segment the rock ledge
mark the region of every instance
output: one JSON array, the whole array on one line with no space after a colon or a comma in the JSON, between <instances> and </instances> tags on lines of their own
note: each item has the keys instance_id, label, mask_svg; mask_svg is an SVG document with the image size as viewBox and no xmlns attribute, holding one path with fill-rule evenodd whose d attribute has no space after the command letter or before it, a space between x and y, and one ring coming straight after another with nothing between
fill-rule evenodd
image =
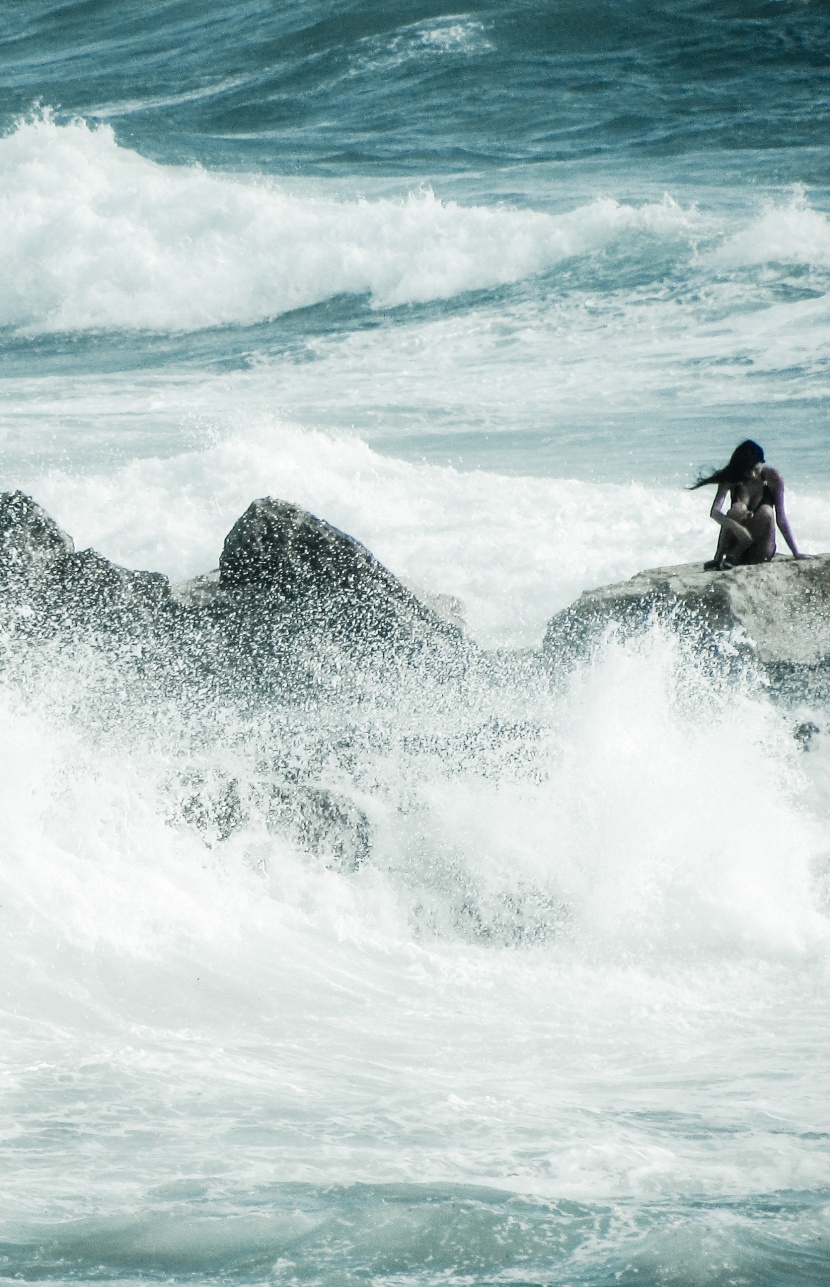
<instances>
[{"instance_id":1,"label":"rock ledge","mask_svg":"<svg viewBox=\"0 0 830 1287\"><path fill-rule=\"evenodd\" d=\"M633 628L643 625L657 608L686 609L711 634L739 630L760 661L767 663L787 662L797 665L816 665L830 655L830 554L796 560L777 556L771 563L739 567L722 572L704 571L700 563L645 570L628 581L585 592L575 603L550 620L542 649L551 660L564 651L585 645L612 621Z\"/></svg>"}]
</instances>

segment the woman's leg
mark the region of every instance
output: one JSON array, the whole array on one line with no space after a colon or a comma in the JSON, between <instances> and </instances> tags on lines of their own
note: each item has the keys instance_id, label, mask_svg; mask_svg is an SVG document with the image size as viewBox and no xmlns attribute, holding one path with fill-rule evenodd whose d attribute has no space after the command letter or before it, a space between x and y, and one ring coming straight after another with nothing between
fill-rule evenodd
<instances>
[{"instance_id":1,"label":"woman's leg","mask_svg":"<svg viewBox=\"0 0 830 1287\"><path fill-rule=\"evenodd\" d=\"M744 552L740 558L740 562L746 564L755 564L771 560L775 554L776 546L775 523L775 512L772 505L766 504L759 507L752 517L747 520L746 524L752 536L752 543Z\"/></svg>"},{"instance_id":2,"label":"woman's leg","mask_svg":"<svg viewBox=\"0 0 830 1287\"><path fill-rule=\"evenodd\" d=\"M722 527L715 555L711 564L706 564L705 568L716 568L721 566L724 559L734 562L745 561L743 556L745 551L751 548L754 543L747 540L740 541L734 532ZM738 502L729 509L726 516L751 530L749 526L751 521L747 507L742 503Z\"/></svg>"}]
</instances>

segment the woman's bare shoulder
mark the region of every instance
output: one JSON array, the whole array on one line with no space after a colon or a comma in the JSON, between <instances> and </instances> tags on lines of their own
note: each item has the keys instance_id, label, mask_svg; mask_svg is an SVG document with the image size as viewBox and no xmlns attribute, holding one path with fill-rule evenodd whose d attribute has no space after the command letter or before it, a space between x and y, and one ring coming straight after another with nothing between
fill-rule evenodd
<instances>
[{"instance_id":1,"label":"woman's bare shoulder","mask_svg":"<svg viewBox=\"0 0 830 1287\"><path fill-rule=\"evenodd\" d=\"M768 465L763 465L762 474L766 483L773 489L778 489L783 487L784 482L782 474L776 469Z\"/></svg>"}]
</instances>

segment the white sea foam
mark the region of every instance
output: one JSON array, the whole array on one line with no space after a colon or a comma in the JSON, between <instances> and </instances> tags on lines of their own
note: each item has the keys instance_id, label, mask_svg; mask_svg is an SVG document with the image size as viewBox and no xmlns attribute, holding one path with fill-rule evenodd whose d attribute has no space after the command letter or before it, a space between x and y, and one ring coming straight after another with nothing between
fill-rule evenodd
<instances>
[{"instance_id":1,"label":"white sea foam","mask_svg":"<svg viewBox=\"0 0 830 1287\"><path fill-rule=\"evenodd\" d=\"M786 203L768 203L766 209L744 228L730 236L713 253L714 262L724 266L733 266L769 264L819 266L825 268L830 265L830 222L826 214L812 206L805 191L799 187Z\"/></svg>"},{"instance_id":2,"label":"white sea foam","mask_svg":"<svg viewBox=\"0 0 830 1287\"><path fill-rule=\"evenodd\" d=\"M422 24L415 28L415 33L421 44L429 49L436 49L443 52L480 52L493 48L487 37L487 28L484 23L457 17L436 20Z\"/></svg>"},{"instance_id":3,"label":"white sea foam","mask_svg":"<svg viewBox=\"0 0 830 1287\"><path fill-rule=\"evenodd\" d=\"M258 753L223 732L205 758L196 757L173 719L153 749L131 734L129 709L100 736L93 689L77 686L88 708L64 723L69 670L32 682L25 700L8 680L2 691L5 735L0 790L8 823L2 870L8 925L65 940L79 951L99 950L149 961L192 943L211 953L253 933L347 937L362 945L409 938L408 917L430 884L434 899L455 898L453 864L462 864L465 898L514 898L533 885L551 891L569 914L545 949L592 962L609 956L651 966L720 956L786 959L830 946L830 927L817 898L812 864L826 855L820 813L829 800L826 762L806 766L785 713L777 713L761 688L735 687L710 674L670 629L657 627L637 643L614 638L552 691L466 692L461 706L430 711L428 743L410 750L395 725L400 718L415 732L423 718L406 694L379 694L373 714L380 751L367 741L359 775L374 782L378 847L363 877L337 876L284 840L266 834L255 814L243 832L211 850L171 806L178 775L211 764L244 777ZM525 738L473 749L462 739L467 730L492 719L495 699L502 714L531 719ZM757 843L736 843L733 825L735 795L765 824ZM451 905L437 927L455 937ZM14 950L25 950L25 934L14 934ZM27 705L36 692L39 714Z\"/></svg>"},{"instance_id":4,"label":"white sea foam","mask_svg":"<svg viewBox=\"0 0 830 1287\"><path fill-rule=\"evenodd\" d=\"M363 872L341 876L265 832L256 819L230 840L210 849L169 810L169 781L194 763L168 716L153 752L132 734L128 709L101 736L90 721L89 690L69 726L55 716L83 663L21 693L4 684L0 804L9 823L0 862L6 1051L12 1055L17 1128L30 1143L7 1159L8 1211L54 1219L82 1213L64 1185L69 1153L81 1203L114 1210L141 1205L149 1186L181 1177L244 1190L274 1182L482 1182L583 1200L707 1193L725 1196L830 1183L826 1149L802 1132L816 1121L814 1078L825 1052L823 969L829 940L810 874L823 845L795 742L762 693L720 687L671 635L658 631L637 646L613 641L566 685L550 694L502 690L495 699L538 722L544 735L479 765L468 737L458 753L409 749L398 728L414 729L405 694L377 696L374 735L394 739L374 764L377 848ZM537 945L507 951L530 889L551 895L554 934ZM431 716L431 742L473 729L494 698L485 691ZM214 751L228 770L245 772L248 749L226 723ZM711 1148L720 1119L711 1082L730 1088L729 1131ZM758 829L746 834L736 827L736 799ZM46 1106L61 1119L64 1134L42 1125ZM692 1117L694 1130L677 1132L677 1116ZM49 683L64 690L53 708Z\"/></svg>"},{"instance_id":5,"label":"white sea foam","mask_svg":"<svg viewBox=\"0 0 830 1287\"><path fill-rule=\"evenodd\" d=\"M47 330L98 328L190 329L231 322L252 322L344 293L367 294L384 306L436 299L519 280L598 247L633 229L657 237L686 235L695 218L670 201L636 208L605 198L560 217L502 207L468 207L436 199L429 190L410 194L404 200L348 201L293 195L284 183L211 174L200 169L160 166L118 145L109 126L90 129L83 121L59 127L46 115L0 140L1 202L0 324Z\"/></svg>"},{"instance_id":6,"label":"white sea foam","mask_svg":"<svg viewBox=\"0 0 830 1287\"><path fill-rule=\"evenodd\" d=\"M351 52L352 67L359 73L384 71L388 72L408 62L445 56L478 55L493 48L487 24L460 15L456 15L415 24L396 31L394 35L374 36L357 43Z\"/></svg>"}]
</instances>

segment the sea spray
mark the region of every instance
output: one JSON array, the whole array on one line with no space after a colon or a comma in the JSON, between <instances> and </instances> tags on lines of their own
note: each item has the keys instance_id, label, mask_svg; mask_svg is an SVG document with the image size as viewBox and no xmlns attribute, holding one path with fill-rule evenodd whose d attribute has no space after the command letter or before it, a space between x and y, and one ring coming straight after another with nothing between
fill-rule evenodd
<instances>
[{"instance_id":1,"label":"sea spray","mask_svg":"<svg viewBox=\"0 0 830 1287\"><path fill-rule=\"evenodd\" d=\"M267 1224L286 1200L310 1217L320 1183L395 1182L476 1183L502 1172L517 1191L588 1202L706 1191L726 1197L824 1181L821 1145L805 1144L797 1123L812 1115L809 1075L824 1047L798 1027L823 987L828 935L810 873L823 845L806 797L805 756L751 671L740 682L690 655L682 640L659 628L639 641L610 640L560 685L515 662L456 692L419 683L377 693L372 702L214 710L165 705L155 721L136 721L128 699L99 721L94 684L73 689L73 672L6 671L3 698L10 756L3 773L4 812L14 817L3 859L8 1048L38 1047L39 1061L14 1073L14 1104L26 1144L13 1168L15 1213L78 1219L84 1210L66 1197L60 1162L69 1147L87 1201L112 1212L114 1224L78 1229L104 1265L145 1253L144 1223L120 1225L130 1209L163 1210L158 1265L198 1265L184 1229L212 1212L236 1219L242 1173L268 1248L279 1254L281 1234ZM211 779L309 781L357 800L372 825L372 850L358 869L346 873L269 828L255 809L224 841L174 806L196 771ZM717 1128L710 1079L735 1086L750 1065L784 1134L753 1123L745 1093L731 1107L747 1124L712 1156L695 1130L677 1132L678 1114ZM770 1029L801 1052L798 1077L775 1091ZM764 818L763 844L736 843L734 798ZM69 1134L32 1134L42 1104L52 1099ZM70 1226L37 1237L84 1265ZM213 1198L164 1198L161 1187L179 1176ZM503 1198L493 1197L480 1234L503 1218ZM222 1159L203 1146L202 1120L222 1143ZM561 1219L581 1247L587 1235L572 1212ZM546 1245L546 1207L527 1215ZM257 1236L240 1223L240 1245L256 1256ZM633 1083L619 1081L632 1058L645 1061ZM362 1264L358 1243L331 1253ZM59 1167L49 1182L41 1162L48 1154Z\"/></svg>"},{"instance_id":2,"label":"sea spray","mask_svg":"<svg viewBox=\"0 0 830 1287\"><path fill-rule=\"evenodd\" d=\"M805 761L788 709L771 703L763 673L749 660L738 671L728 657L696 652L670 625L656 621L649 632L627 640L612 633L567 672L549 674L539 658L473 654L458 668L430 656L360 685L248 687L247 671L239 668L237 704L228 685L194 704L173 634L167 665L180 678L178 694L147 675L131 655L102 652L94 636L77 635L71 649L29 642L21 654L7 647L4 674L10 721L20 721L21 747L54 744L36 772L37 750L23 756L32 781L34 818L86 815L92 830L120 825L121 807L150 812L126 827L131 849L146 832L153 850L170 842L209 851L211 864L228 848L242 856L248 838L258 854L269 850L267 783L323 788L355 801L371 823L366 856L345 869L344 884L370 867L390 881L415 933L499 943L547 941L576 950L648 959L714 953L804 953L824 943L826 925L815 904L811 864L825 850L806 804ZM751 812L763 810L765 843L760 850L732 842L735 790ZM229 826L217 821L216 802L229 784L246 804ZM11 799L18 795L19 764L7 779ZM76 790L91 794L89 807L70 803ZM44 814L60 783L66 796ZM109 934L109 919L90 916L86 932L100 921ZM111 850L130 867L123 843ZM312 849L304 853L312 868L321 864ZM134 804L128 802L133 779L140 790ZM364 668L359 640L352 662ZM106 844L91 866L108 861Z\"/></svg>"}]
</instances>

